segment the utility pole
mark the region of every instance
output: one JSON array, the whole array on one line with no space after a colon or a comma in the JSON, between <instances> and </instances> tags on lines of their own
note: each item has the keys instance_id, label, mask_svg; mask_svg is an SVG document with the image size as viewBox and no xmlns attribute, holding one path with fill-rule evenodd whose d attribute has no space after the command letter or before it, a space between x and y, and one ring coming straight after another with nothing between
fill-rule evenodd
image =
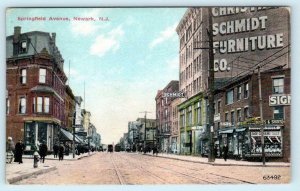
<instances>
[{"instance_id":1,"label":"utility pole","mask_svg":"<svg viewBox=\"0 0 300 191\"><path fill-rule=\"evenodd\" d=\"M76 118L76 111L74 111L73 116L73 121L72 119L73 123L72 125L73 135L73 142L72 146L73 158L75 158L75 132Z\"/></svg>"},{"instance_id":2,"label":"utility pole","mask_svg":"<svg viewBox=\"0 0 300 191\"><path fill-rule=\"evenodd\" d=\"M145 111L144 112L140 112L140 113L144 113L145 114L144 117L145 122L144 133L144 139L143 148L143 152L146 153L145 149L146 147L146 117L147 113L151 113L152 112Z\"/></svg>"},{"instance_id":3,"label":"utility pole","mask_svg":"<svg viewBox=\"0 0 300 191\"><path fill-rule=\"evenodd\" d=\"M213 138L214 134L213 130L214 124L214 60L213 45L213 41L212 22L212 9L210 8L208 8L209 13L208 14L209 23L208 26L209 27L207 33L208 31L209 43L209 69L208 84L209 88L208 91L209 111L209 134L210 140L209 138L210 146L209 153L208 162L213 162L215 161L214 150L214 142Z\"/></svg>"},{"instance_id":4,"label":"utility pole","mask_svg":"<svg viewBox=\"0 0 300 191\"><path fill-rule=\"evenodd\" d=\"M264 141L264 132L263 115L263 111L262 98L261 81L261 77L260 66L258 66L258 75L259 91L259 100L260 116L260 126L261 140L262 154L262 158L263 166L265 166L265 150L264 146L265 148Z\"/></svg>"}]
</instances>

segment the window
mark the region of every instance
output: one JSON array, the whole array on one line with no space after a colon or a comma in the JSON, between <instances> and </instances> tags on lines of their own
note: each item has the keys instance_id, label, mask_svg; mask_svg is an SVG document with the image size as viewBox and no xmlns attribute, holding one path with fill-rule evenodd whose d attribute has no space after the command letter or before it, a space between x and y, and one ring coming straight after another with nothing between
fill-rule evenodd
<instances>
[{"instance_id":1,"label":"window","mask_svg":"<svg viewBox=\"0 0 300 191\"><path fill-rule=\"evenodd\" d=\"M275 106L274 109L274 118L275 120L284 119L284 111L283 106Z\"/></svg>"},{"instance_id":2,"label":"window","mask_svg":"<svg viewBox=\"0 0 300 191\"><path fill-rule=\"evenodd\" d=\"M8 98L7 100L6 103L7 101L6 106L6 114L9 114L10 110L10 100Z\"/></svg>"},{"instance_id":3,"label":"window","mask_svg":"<svg viewBox=\"0 0 300 191\"><path fill-rule=\"evenodd\" d=\"M241 100L242 96L242 88L243 87L239 86L237 88L237 100Z\"/></svg>"},{"instance_id":4,"label":"window","mask_svg":"<svg viewBox=\"0 0 300 191\"><path fill-rule=\"evenodd\" d=\"M26 41L22 41L21 44L20 49L20 53L26 53L27 51L27 42Z\"/></svg>"},{"instance_id":5,"label":"window","mask_svg":"<svg viewBox=\"0 0 300 191\"><path fill-rule=\"evenodd\" d=\"M42 102L43 98L41 97L37 97L37 112L42 112Z\"/></svg>"},{"instance_id":6,"label":"window","mask_svg":"<svg viewBox=\"0 0 300 191\"><path fill-rule=\"evenodd\" d=\"M197 105L198 106L197 109L197 123L201 124L201 102L198 102Z\"/></svg>"},{"instance_id":7,"label":"window","mask_svg":"<svg viewBox=\"0 0 300 191\"><path fill-rule=\"evenodd\" d=\"M39 73L39 83L46 83L46 69L40 68Z\"/></svg>"},{"instance_id":8,"label":"window","mask_svg":"<svg viewBox=\"0 0 300 191\"><path fill-rule=\"evenodd\" d=\"M245 83L247 84L244 84L244 98L248 98L249 94L249 83Z\"/></svg>"},{"instance_id":9,"label":"window","mask_svg":"<svg viewBox=\"0 0 300 191\"><path fill-rule=\"evenodd\" d=\"M37 98L33 97L33 110L32 110L34 114L36 111L36 99Z\"/></svg>"},{"instance_id":10,"label":"window","mask_svg":"<svg viewBox=\"0 0 300 191\"><path fill-rule=\"evenodd\" d=\"M279 94L284 93L284 79L282 78L274 78L273 81L273 94Z\"/></svg>"},{"instance_id":11,"label":"window","mask_svg":"<svg viewBox=\"0 0 300 191\"><path fill-rule=\"evenodd\" d=\"M20 83L22 84L26 84L26 82L27 70L25 69L21 69L20 79Z\"/></svg>"},{"instance_id":12,"label":"window","mask_svg":"<svg viewBox=\"0 0 300 191\"><path fill-rule=\"evenodd\" d=\"M20 97L19 102L19 113L21 114L25 114L26 112L26 98L24 97Z\"/></svg>"},{"instance_id":13,"label":"window","mask_svg":"<svg viewBox=\"0 0 300 191\"><path fill-rule=\"evenodd\" d=\"M246 107L244 109L244 119L246 119L250 117L249 113L249 109L250 108Z\"/></svg>"},{"instance_id":14,"label":"window","mask_svg":"<svg viewBox=\"0 0 300 191\"><path fill-rule=\"evenodd\" d=\"M235 123L235 118L234 113L235 115L234 111L231 111L231 124L234 125Z\"/></svg>"},{"instance_id":15,"label":"window","mask_svg":"<svg viewBox=\"0 0 300 191\"><path fill-rule=\"evenodd\" d=\"M189 106L188 108L188 112L187 116L188 118L187 117L188 123L188 125L191 125L192 123L192 106Z\"/></svg>"},{"instance_id":16,"label":"window","mask_svg":"<svg viewBox=\"0 0 300 191\"><path fill-rule=\"evenodd\" d=\"M226 93L226 104L232 104L233 102L233 97L234 93L233 89L229 91Z\"/></svg>"},{"instance_id":17,"label":"window","mask_svg":"<svg viewBox=\"0 0 300 191\"><path fill-rule=\"evenodd\" d=\"M50 101L48 97L45 97L44 100L44 111L45 113L49 113Z\"/></svg>"},{"instance_id":18,"label":"window","mask_svg":"<svg viewBox=\"0 0 300 191\"><path fill-rule=\"evenodd\" d=\"M217 104L217 113L220 113L221 107L221 101L219 100Z\"/></svg>"},{"instance_id":19,"label":"window","mask_svg":"<svg viewBox=\"0 0 300 191\"><path fill-rule=\"evenodd\" d=\"M241 110L239 108L237 111L237 121L240 122L242 121Z\"/></svg>"},{"instance_id":20,"label":"window","mask_svg":"<svg viewBox=\"0 0 300 191\"><path fill-rule=\"evenodd\" d=\"M183 109L181 112L180 110L180 117L181 127L184 127L185 125L185 114Z\"/></svg>"},{"instance_id":21,"label":"window","mask_svg":"<svg viewBox=\"0 0 300 191\"><path fill-rule=\"evenodd\" d=\"M225 122L228 122L229 121L228 112L226 112L225 115Z\"/></svg>"}]
</instances>

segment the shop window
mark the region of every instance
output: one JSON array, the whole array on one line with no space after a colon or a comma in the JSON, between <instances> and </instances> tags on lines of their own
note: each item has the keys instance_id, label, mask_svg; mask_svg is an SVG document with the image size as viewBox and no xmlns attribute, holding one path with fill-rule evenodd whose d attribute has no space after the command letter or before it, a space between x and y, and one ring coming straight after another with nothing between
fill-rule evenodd
<instances>
[{"instance_id":1,"label":"shop window","mask_svg":"<svg viewBox=\"0 0 300 191\"><path fill-rule=\"evenodd\" d=\"M233 89L231 90L226 92L226 104L232 104L233 103L233 99L234 91Z\"/></svg>"},{"instance_id":2,"label":"shop window","mask_svg":"<svg viewBox=\"0 0 300 191\"><path fill-rule=\"evenodd\" d=\"M39 71L39 83L46 83L46 69L42 68L40 68Z\"/></svg>"},{"instance_id":3,"label":"shop window","mask_svg":"<svg viewBox=\"0 0 300 191\"><path fill-rule=\"evenodd\" d=\"M274 118L275 120L284 119L284 107L282 106L275 106L274 109Z\"/></svg>"},{"instance_id":4,"label":"shop window","mask_svg":"<svg viewBox=\"0 0 300 191\"><path fill-rule=\"evenodd\" d=\"M245 83L247 84L244 84L244 97L245 99L249 97L249 83Z\"/></svg>"},{"instance_id":5,"label":"shop window","mask_svg":"<svg viewBox=\"0 0 300 191\"><path fill-rule=\"evenodd\" d=\"M26 98L24 97L20 97L19 100L19 113L21 114L25 114L26 112Z\"/></svg>"},{"instance_id":6,"label":"shop window","mask_svg":"<svg viewBox=\"0 0 300 191\"><path fill-rule=\"evenodd\" d=\"M22 84L26 84L27 78L27 70L25 69L21 69L20 72L20 83Z\"/></svg>"},{"instance_id":7,"label":"shop window","mask_svg":"<svg viewBox=\"0 0 300 191\"><path fill-rule=\"evenodd\" d=\"M284 79L282 78L274 78L273 81L273 94L279 94L284 93Z\"/></svg>"}]
</instances>

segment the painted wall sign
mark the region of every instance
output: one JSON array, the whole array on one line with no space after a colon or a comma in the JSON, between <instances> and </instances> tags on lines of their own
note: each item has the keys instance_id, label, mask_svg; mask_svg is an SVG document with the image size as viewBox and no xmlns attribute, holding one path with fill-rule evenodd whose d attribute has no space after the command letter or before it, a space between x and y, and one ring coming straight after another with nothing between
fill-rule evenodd
<instances>
[{"instance_id":1,"label":"painted wall sign","mask_svg":"<svg viewBox=\"0 0 300 191\"><path fill-rule=\"evenodd\" d=\"M269 98L269 106L275 106L286 105L290 105L291 103L291 95L289 94L282 94L278 95L270 95Z\"/></svg>"}]
</instances>

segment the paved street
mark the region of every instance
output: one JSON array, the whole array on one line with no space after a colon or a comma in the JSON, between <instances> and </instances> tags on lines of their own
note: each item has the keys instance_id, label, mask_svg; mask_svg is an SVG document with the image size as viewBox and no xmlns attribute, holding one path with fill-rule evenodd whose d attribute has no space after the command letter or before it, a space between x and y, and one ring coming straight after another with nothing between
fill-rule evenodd
<instances>
[{"instance_id":1,"label":"paved street","mask_svg":"<svg viewBox=\"0 0 300 191\"><path fill-rule=\"evenodd\" d=\"M55 170L39 175L34 175L26 179L13 183L16 184L125 184L129 185L144 184L245 184L268 183L288 183L290 179L290 167L268 167L246 166L216 166L188 161L177 160L168 158L156 157L134 153L97 153L91 156L83 158L79 160L66 160L62 161L52 160L48 160L42 165L56 166ZM270 180L264 180L266 176L280 176L280 179L268 178ZM12 165L19 165L17 164L9 164Z\"/></svg>"}]
</instances>

